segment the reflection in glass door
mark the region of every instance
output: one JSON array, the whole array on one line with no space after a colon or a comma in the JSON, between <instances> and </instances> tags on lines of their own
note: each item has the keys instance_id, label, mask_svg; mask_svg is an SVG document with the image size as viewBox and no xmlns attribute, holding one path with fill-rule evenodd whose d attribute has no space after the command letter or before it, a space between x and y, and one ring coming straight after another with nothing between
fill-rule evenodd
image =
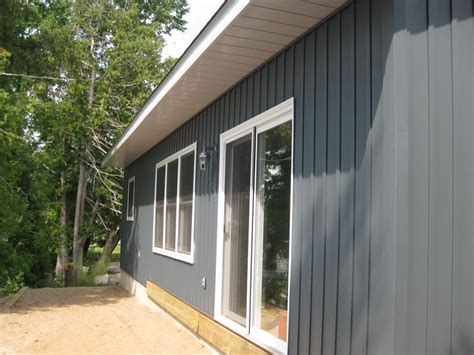
<instances>
[{"instance_id":1,"label":"reflection in glass door","mask_svg":"<svg viewBox=\"0 0 474 355\"><path fill-rule=\"evenodd\" d=\"M223 282L222 314L240 324L246 327L247 315L247 281L249 234L250 194L252 161L251 157L252 143L252 133L227 144L225 152L225 200L224 223Z\"/></svg>"},{"instance_id":2,"label":"reflection in glass door","mask_svg":"<svg viewBox=\"0 0 474 355\"><path fill-rule=\"evenodd\" d=\"M288 121L284 123L257 134L256 178L255 187L254 255L252 278L253 277L252 326L269 334L282 342L286 342L287 332L288 290L289 270L290 201L291 197L291 183L292 131L291 122Z\"/></svg>"}]
</instances>

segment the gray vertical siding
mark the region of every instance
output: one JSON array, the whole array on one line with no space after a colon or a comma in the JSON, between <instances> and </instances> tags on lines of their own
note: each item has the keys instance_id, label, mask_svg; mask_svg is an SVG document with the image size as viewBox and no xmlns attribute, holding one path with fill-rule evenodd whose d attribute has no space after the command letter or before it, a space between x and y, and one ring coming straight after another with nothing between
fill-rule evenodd
<instances>
[{"instance_id":1,"label":"gray vertical siding","mask_svg":"<svg viewBox=\"0 0 474 355\"><path fill-rule=\"evenodd\" d=\"M246 78L152 149L125 169L125 178L136 176L136 221L122 223L122 267L143 284L149 278L184 300L212 316L214 307L218 165L219 150L213 152L206 172L197 171L195 222L195 264L191 265L152 253L154 165L162 159L194 142L198 142L198 153L204 146L218 146L219 134L289 98L294 96L294 205L289 342L290 354L376 354L473 353L474 347L474 29L472 0L357 0L293 44ZM201 287L201 277L207 277L207 289Z\"/></svg>"}]
</instances>

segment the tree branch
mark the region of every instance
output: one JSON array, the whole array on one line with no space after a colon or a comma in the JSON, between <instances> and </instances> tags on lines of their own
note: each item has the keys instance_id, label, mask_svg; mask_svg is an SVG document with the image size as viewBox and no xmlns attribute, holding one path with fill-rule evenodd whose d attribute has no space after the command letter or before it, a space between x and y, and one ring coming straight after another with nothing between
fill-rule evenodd
<instances>
[{"instance_id":1,"label":"tree branch","mask_svg":"<svg viewBox=\"0 0 474 355\"><path fill-rule=\"evenodd\" d=\"M0 72L0 76L15 77L19 77L32 79L41 80L45 80L64 81L72 81L77 79L64 78L45 76L40 76L24 74L12 73Z\"/></svg>"},{"instance_id":2,"label":"tree branch","mask_svg":"<svg viewBox=\"0 0 474 355\"><path fill-rule=\"evenodd\" d=\"M26 141L26 139L13 133L6 131L0 128L0 134L3 135L18 139L19 140Z\"/></svg>"}]
</instances>

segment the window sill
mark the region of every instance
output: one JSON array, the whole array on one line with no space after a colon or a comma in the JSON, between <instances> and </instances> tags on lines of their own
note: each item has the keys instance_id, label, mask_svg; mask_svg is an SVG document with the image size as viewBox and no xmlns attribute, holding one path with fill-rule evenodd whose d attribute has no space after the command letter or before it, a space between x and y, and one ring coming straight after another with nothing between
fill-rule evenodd
<instances>
[{"instance_id":1,"label":"window sill","mask_svg":"<svg viewBox=\"0 0 474 355\"><path fill-rule=\"evenodd\" d=\"M128 222L133 222L134 220L134 218L132 217L127 217L126 220Z\"/></svg>"},{"instance_id":2,"label":"window sill","mask_svg":"<svg viewBox=\"0 0 474 355\"><path fill-rule=\"evenodd\" d=\"M190 255L167 250L159 248L153 247L153 253L161 255L177 260L185 262L192 265L194 264L194 260L193 255Z\"/></svg>"}]
</instances>

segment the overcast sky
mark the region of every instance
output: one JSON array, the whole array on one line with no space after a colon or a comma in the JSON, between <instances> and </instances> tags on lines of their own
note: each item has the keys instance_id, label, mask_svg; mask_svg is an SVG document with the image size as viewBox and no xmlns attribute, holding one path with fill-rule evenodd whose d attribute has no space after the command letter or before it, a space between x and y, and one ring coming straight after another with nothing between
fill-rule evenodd
<instances>
[{"instance_id":1,"label":"overcast sky","mask_svg":"<svg viewBox=\"0 0 474 355\"><path fill-rule=\"evenodd\" d=\"M187 23L185 32L173 31L170 36L166 36L165 39L167 43L163 50L163 57L173 56L174 57L179 58L193 40L217 10L223 2L223 0L188 0L190 10L185 17Z\"/></svg>"}]
</instances>

